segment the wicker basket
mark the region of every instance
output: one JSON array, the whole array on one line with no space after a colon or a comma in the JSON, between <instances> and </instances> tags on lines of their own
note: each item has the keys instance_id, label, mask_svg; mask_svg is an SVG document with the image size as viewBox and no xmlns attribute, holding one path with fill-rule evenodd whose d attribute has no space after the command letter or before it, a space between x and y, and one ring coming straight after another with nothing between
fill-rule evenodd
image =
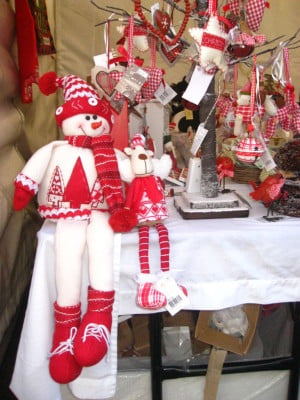
<instances>
[{"instance_id":1,"label":"wicker basket","mask_svg":"<svg viewBox=\"0 0 300 400\"><path fill-rule=\"evenodd\" d=\"M262 170L257 167L252 165L236 165L235 168L234 177L232 178L234 182L245 184L250 182L251 181L258 183L260 182L259 176L260 176L261 171Z\"/></svg>"}]
</instances>

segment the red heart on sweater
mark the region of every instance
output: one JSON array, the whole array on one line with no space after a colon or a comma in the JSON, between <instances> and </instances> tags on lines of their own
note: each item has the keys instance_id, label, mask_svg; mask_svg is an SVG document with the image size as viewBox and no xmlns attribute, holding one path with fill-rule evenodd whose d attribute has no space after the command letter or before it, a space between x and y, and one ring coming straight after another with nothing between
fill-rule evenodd
<instances>
[{"instance_id":1,"label":"red heart on sweater","mask_svg":"<svg viewBox=\"0 0 300 400\"><path fill-rule=\"evenodd\" d=\"M170 18L169 14L160 10L156 10L153 17L154 21L154 25L159 29L159 31L165 35L168 31L169 30L171 21Z\"/></svg>"}]
</instances>

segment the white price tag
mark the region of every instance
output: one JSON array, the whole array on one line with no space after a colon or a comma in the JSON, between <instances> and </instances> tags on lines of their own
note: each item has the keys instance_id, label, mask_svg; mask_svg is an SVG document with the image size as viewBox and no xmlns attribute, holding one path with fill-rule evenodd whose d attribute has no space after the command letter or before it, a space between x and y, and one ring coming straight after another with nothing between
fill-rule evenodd
<instances>
[{"instance_id":1,"label":"white price tag","mask_svg":"<svg viewBox=\"0 0 300 400\"><path fill-rule=\"evenodd\" d=\"M265 150L260 160L263 165L263 167L267 170L265 171L270 171L276 167L276 165L275 161L274 161L272 156L267 148L265 148Z\"/></svg>"},{"instance_id":2,"label":"white price tag","mask_svg":"<svg viewBox=\"0 0 300 400\"><path fill-rule=\"evenodd\" d=\"M108 58L106 53L102 53L104 54L95 55L93 58L95 66L104 67L102 68L107 68L108 66ZM113 57L113 55L111 51L109 54L109 59L112 59ZM115 67L116 64L112 64L111 63L110 68Z\"/></svg>"},{"instance_id":3,"label":"white price tag","mask_svg":"<svg viewBox=\"0 0 300 400\"><path fill-rule=\"evenodd\" d=\"M161 83L160 85L154 94L154 95L164 106L170 102L177 94L167 83L163 84Z\"/></svg>"},{"instance_id":4,"label":"white price tag","mask_svg":"<svg viewBox=\"0 0 300 400\"><path fill-rule=\"evenodd\" d=\"M208 131L204 126L203 123L199 124L199 125L195 134L193 142L190 150L193 155L195 156L201 145Z\"/></svg>"},{"instance_id":5,"label":"white price tag","mask_svg":"<svg viewBox=\"0 0 300 400\"><path fill-rule=\"evenodd\" d=\"M171 276L167 276L158 280L154 285L155 289L161 292L165 295L167 299L167 303L166 308L169 313L173 316L182 309L189 303L189 300L182 290L177 284L175 280Z\"/></svg>"},{"instance_id":6,"label":"white price tag","mask_svg":"<svg viewBox=\"0 0 300 400\"><path fill-rule=\"evenodd\" d=\"M187 88L182 96L186 100L195 104L198 105L206 93L208 87L210 83L214 76L214 74L209 74L204 71L200 66L196 66L194 70Z\"/></svg>"}]
</instances>

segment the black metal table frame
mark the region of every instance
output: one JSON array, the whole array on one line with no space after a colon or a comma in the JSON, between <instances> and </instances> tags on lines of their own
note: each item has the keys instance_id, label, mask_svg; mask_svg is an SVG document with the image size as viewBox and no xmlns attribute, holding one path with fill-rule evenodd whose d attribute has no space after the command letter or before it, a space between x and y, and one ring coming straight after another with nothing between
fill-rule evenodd
<instances>
[{"instance_id":1,"label":"black metal table frame","mask_svg":"<svg viewBox=\"0 0 300 400\"><path fill-rule=\"evenodd\" d=\"M288 400L298 400L300 361L300 303L290 303L294 324L292 348L291 356L269 359L271 358L245 362L224 362L222 374L274 370L290 370L288 393ZM206 375L206 365L196 366L190 366L188 370L179 365L171 366L164 366L162 362L162 329L163 325L161 313L149 314L150 345L151 365L151 378L152 400L162 400L162 384L164 380L196 376Z\"/></svg>"}]
</instances>

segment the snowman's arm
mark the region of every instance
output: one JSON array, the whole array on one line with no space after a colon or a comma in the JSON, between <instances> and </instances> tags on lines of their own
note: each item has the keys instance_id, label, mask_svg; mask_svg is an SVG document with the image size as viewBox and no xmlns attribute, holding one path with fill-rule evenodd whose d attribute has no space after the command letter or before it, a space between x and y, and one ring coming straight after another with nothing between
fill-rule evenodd
<instances>
[{"instance_id":1,"label":"snowman's arm","mask_svg":"<svg viewBox=\"0 0 300 400\"><path fill-rule=\"evenodd\" d=\"M13 208L16 210L20 210L26 207L29 202L34 195L38 192L38 187L44 175L49 163L54 147L66 143L63 141L53 141L36 151L27 162L21 172L17 176L14 181L15 189L13 204Z\"/></svg>"}]
</instances>

